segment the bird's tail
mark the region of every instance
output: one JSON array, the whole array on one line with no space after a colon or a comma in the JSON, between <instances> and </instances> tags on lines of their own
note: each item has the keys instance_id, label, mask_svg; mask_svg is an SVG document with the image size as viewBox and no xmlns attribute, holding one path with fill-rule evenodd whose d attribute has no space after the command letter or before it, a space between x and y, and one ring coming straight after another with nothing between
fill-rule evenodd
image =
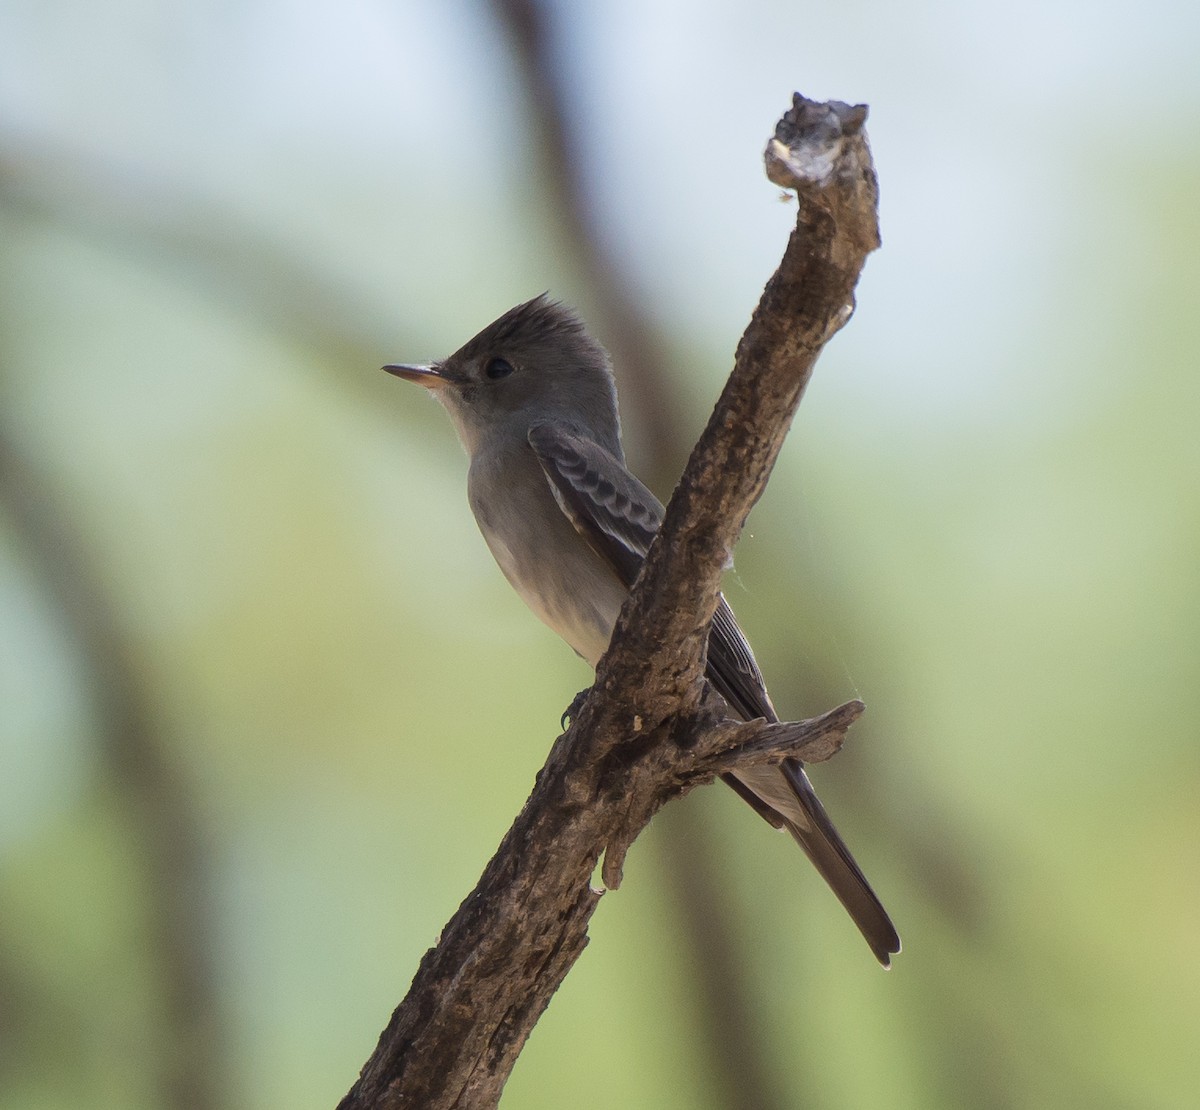
<instances>
[{"instance_id":1,"label":"bird's tail","mask_svg":"<svg viewBox=\"0 0 1200 1110\"><path fill-rule=\"evenodd\" d=\"M788 758L778 768L794 795L794 803L784 810L773 797L772 804L784 819L785 826L796 840L847 911L883 967L890 967L891 956L901 950L900 940L892 922L825 811L799 761Z\"/></svg>"}]
</instances>

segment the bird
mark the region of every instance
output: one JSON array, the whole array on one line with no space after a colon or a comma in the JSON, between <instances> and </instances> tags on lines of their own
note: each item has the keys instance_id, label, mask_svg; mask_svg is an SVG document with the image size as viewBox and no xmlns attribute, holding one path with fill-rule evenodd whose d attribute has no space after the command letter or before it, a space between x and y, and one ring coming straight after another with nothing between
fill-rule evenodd
<instances>
[{"instance_id":1,"label":"bird","mask_svg":"<svg viewBox=\"0 0 1200 1110\"><path fill-rule=\"evenodd\" d=\"M544 293L506 311L448 357L429 364L388 364L384 371L425 388L444 406L469 458L467 499L484 539L505 577L533 612L594 668L607 648L616 620L665 513L662 503L627 467L621 440L616 388L609 356L573 310ZM734 770L722 778L768 822L792 835L853 920L884 969L901 947L897 931L816 794L800 760L788 756L781 763ZM705 676L736 717L779 721L755 657L726 600L720 595L709 634Z\"/></svg>"}]
</instances>

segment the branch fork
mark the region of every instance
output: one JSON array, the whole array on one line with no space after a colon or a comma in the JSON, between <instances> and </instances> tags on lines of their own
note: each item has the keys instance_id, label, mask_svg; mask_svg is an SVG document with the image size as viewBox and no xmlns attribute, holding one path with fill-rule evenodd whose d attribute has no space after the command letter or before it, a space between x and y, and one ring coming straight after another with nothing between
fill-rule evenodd
<instances>
[{"instance_id":1,"label":"branch fork","mask_svg":"<svg viewBox=\"0 0 1200 1110\"><path fill-rule=\"evenodd\" d=\"M776 764L791 756L808 763L825 761L837 753L843 744L847 730L866 708L861 701L853 700L812 719L796 722L770 722L761 718L747 722L715 715L706 709L701 717L664 723L672 733L669 742L651 745L636 764L630 765L617 783L609 784L606 796L620 800L626 819L615 828L605 847L602 875L606 889L615 890L621 885L623 862L630 846L657 810L668 801L729 772L766 764Z\"/></svg>"}]
</instances>

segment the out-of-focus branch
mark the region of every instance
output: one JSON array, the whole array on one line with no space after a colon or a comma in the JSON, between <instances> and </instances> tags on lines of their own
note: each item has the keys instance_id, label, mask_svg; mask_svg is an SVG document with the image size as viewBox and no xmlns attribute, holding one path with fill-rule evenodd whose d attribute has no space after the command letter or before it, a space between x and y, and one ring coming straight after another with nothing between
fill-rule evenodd
<instances>
[{"instance_id":1,"label":"out-of-focus branch","mask_svg":"<svg viewBox=\"0 0 1200 1110\"><path fill-rule=\"evenodd\" d=\"M79 540L56 507L62 502L16 446L7 429L0 425L0 506L11 524L82 662L95 708L97 748L108 783L121 808L143 872L148 901L148 935L162 993L157 1101L168 1110L214 1110L225 1105L230 1072L222 1052L211 950L211 909L200 820L189 790L171 759L130 642Z\"/></svg>"},{"instance_id":2,"label":"out-of-focus branch","mask_svg":"<svg viewBox=\"0 0 1200 1110\"><path fill-rule=\"evenodd\" d=\"M862 708L853 702L813 722L778 730L761 722L733 726L710 714L704 703L705 644L724 566L754 503L762 492L821 348L845 322L865 256L877 242L874 176L862 126L866 110L839 103L817 104L797 96L769 148L774 181L783 173L800 200L797 227L738 349L735 368L679 484L597 671L596 684L568 732L557 741L530 798L476 887L426 955L410 988L341 1107L483 1108L495 1105L526 1038L587 941L587 925L600 897L589 880L602 854L607 884L617 885L626 849L663 804L742 758L748 761L829 753L828 734L841 735Z\"/></svg>"},{"instance_id":3,"label":"out-of-focus branch","mask_svg":"<svg viewBox=\"0 0 1200 1110\"><path fill-rule=\"evenodd\" d=\"M585 129L571 124L572 105L565 89L567 78L553 44L547 4L540 0L492 0L492 6L515 51L528 119L532 122L539 165L536 180L548 188L549 214L564 244L564 253L595 302L599 330L613 358L621 396L641 427L654 430L639 443L643 474L660 479L668 475L673 479L690 443L680 428L667 379L661 370L668 358L661 334L639 300L610 239L598 224L596 200L588 184L586 163L580 138Z\"/></svg>"},{"instance_id":4,"label":"out-of-focus branch","mask_svg":"<svg viewBox=\"0 0 1200 1110\"><path fill-rule=\"evenodd\" d=\"M154 176L147 169L26 140L19 145L0 145L0 207L28 221L64 228L114 253L160 269L173 282L192 289L230 314L269 330L330 367L374 366L395 340L353 293L260 224L243 218L233 206L220 203L196 190L190 182ZM361 391L366 412L378 409L370 375L340 375L339 388Z\"/></svg>"}]
</instances>

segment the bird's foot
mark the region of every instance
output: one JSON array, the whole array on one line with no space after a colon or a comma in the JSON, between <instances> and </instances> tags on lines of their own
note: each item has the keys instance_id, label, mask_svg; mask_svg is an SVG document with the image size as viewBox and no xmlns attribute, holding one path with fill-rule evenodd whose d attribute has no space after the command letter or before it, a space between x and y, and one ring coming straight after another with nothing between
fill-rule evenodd
<instances>
[{"instance_id":1,"label":"bird's foot","mask_svg":"<svg viewBox=\"0 0 1200 1110\"><path fill-rule=\"evenodd\" d=\"M588 687L576 694L560 718L560 727L565 730L568 726L569 722L573 721L578 715L592 688Z\"/></svg>"}]
</instances>

